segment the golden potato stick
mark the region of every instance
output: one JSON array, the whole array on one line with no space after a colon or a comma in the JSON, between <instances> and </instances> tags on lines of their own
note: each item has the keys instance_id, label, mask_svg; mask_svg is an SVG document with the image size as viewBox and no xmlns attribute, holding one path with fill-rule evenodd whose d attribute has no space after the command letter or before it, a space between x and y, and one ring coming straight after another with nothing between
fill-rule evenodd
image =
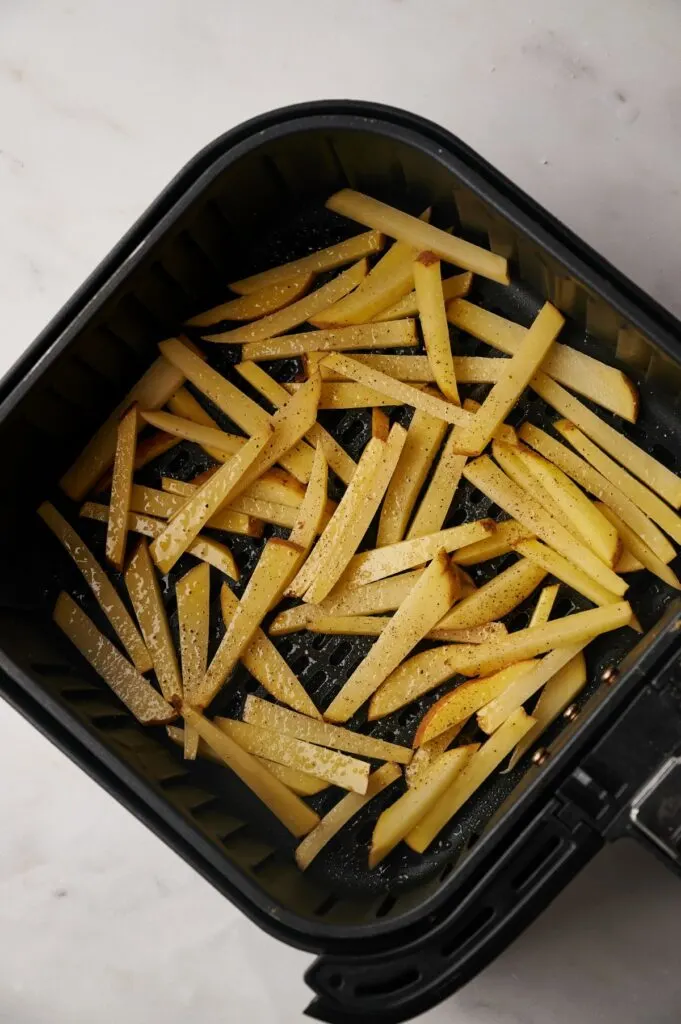
<instances>
[{"instance_id":1,"label":"golden potato stick","mask_svg":"<svg viewBox=\"0 0 681 1024\"><path fill-rule=\"evenodd\" d=\"M237 663L249 645L268 610L279 600L296 566L300 553L300 547L280 538L271 538L266 543L241 599L231 619L226 622L226 631L201 684L197 698L197 704L202 707L208 706L231 675Z\"/></svg>"},{"instance_id":2,"label":"golden potato stick","mask_svg":"<svg viewBox=\"0 0 681 1024\"><path fill-rule=\"evenodd\" d=\"M383 310L372 318L372 322L383 322L409 316L417 316L419 312L416 289L409 293L392 305ZM470 271L462 274L456 275L442 281L442 291L445 302L458 297L464 297L469 293L473 278Z\"/></svg>"},{"instance_id":3,"label":"golden potato stick","mask_svg":"<svg viewBox=\"0 0 681 1024\"><path fill-rule=\"evenodd\" d=\"M131 500L131 511L166 519L175 515L186 502L186 497L179 493L169 493L141 485L133 484ZM262 524L258 524L256 520L241 512L228 508L215 513L206 525L215 528L250 536L262 536ZM189 496L199 489L189 483Z\"/></svg>"},{"instance_id":4,"label":"golden potato stick","mask_svg":"<svg viewBox=\"0 0 681 1024\"><path fill-rule=\"evenodd\" d=\"M589 599L595 604L600 606L615 603L619 600L618 596L609 591L559 553L537 540L520 541L515 547L517 552L545 571L555 576L568 586Z\"/></svg>"},{"instance_id":5,"label":"golden potato stick","mask_svg":"<svg viewBox=\"0 0 681 1024\"><path fill-rule=\"evenodd\" d=\"M288 281L303 274L329 271L380 251L385 243L384 235L376 231L368 231L299 259L253 275L229 285L229 289L239 294L250 294L266 287Z\"/></svg>"},{"instance_id":6,"label":"golden potato stick","mask_svg":"<svg viewBox=\"0 0 681 1024\"><path fill-rule=\"evenodd\" d=\"M622 372L567 345L555 343L542 367L544 373L602 406L634 423L638 413L638 396L634 385ZM527 332L526 328L500 317L462 299L456 299L447 305L447 315L451 323L489 345L513 356L520 346Z\"/></svg>"},{"instance_id":7,"label":"golden potato stick","mask_svg":"<svg viewBox=\"0 0 681 1024\"><path fill-rule=\"evenodd\" d=\"M302 685L284 659L260 628L257 628L250 643L241 656L241 662L247 670L274 698L307 716L317 718L322 717ZM224 621L226 625L231 622L240 603L226 584L221 587L221 607Z\"/></svg>"},{"instance_id":8,"label":"golden potato stick","mask_svg":"<svg viewBox=\"0 0 681 1024\"><path fill-rule=\"evenodd\" d=\"M210 609L210 569L206 563L201 563L192 569L176 583L176 594L182 674L183 700L190 704L207 668ZM197 754L199 739L198 735L189 725L184 731L184 758L194 760Z\"/></svg>"},{"instance_id":9,"label":"golden potato stick","mask_svg":"<svg viewBox=\"0 0 681 1024\"><path fill-rule=\"evenodd\" d=\"M387 441L390 429L390 421L387 414L380 408L373 407L371 417L371 436L377 438L382 441Z\"/></svg>"},{"instance_id":10,"label":"golden potato stick","mask_svg":"<svg viewBox=\"0 0 681 1024\"><path fill-rule=\"evenodd\" d=\"M521 758L575 698L587 683L587 671L584 653L580 652L548 681L542 689L532 713L535 723L516 747L510 760L507 771L512 770Z\"/></svg>"},{"instance_id":11,"label":"golden potato stick","mask_svg":"<svg viewBox=\"0 0 681 1024\"><path fill-rule=\"evenodd\" d=\"M427 356L417 355L384 355L355 352L353 358L369 367L401 381L420 383L433 383L435 378ZM505 372L506 359L475 356L452 356L458 383L495 383ZM343 381L343 375L323 364L325 353L317 351L303 355L308 376L318 365L323 381L332 382Z\"/></svg>"},{"instance_id":12,"label":"golden potato stick","mask_svg":"<svg viewBox=\"0 0 681 1024\"><path fill-rule=\"evenodd\" d=\"M572 422L597 444L616 460L626 465L627 469L675 508L681 507L681 479L617 430L606 423L543 372L538 372L531 383L533 390L559 413Z\"/></svg>"},{"instance_id":13,"label":"golden potato stick","mask_svg":"<svg viewBox=\"0 0 681 1024\"><path fill-rule=\"evenodd\" d=\"M513 550L513 545L516 541L533 537L535 533L512 519L499 522L495 522L493 532L485 538L460 548L452 556L452 561L460 566L468 566L475 565L507 553Z\"/></svg>"},{"instance_id":14,"label":"golden potato stick","mask_svg":"<svg viewBox=\"0 0 681 1024\"><path fill-rule=\"evenodd\" d=\"M435 254L429 251L420 251L413 264L413 279L415 287L420 322L428 359L432 367L435 380L444 397L458 405L460 402L454 367L442 285L440 262Z\"/></svg>"},{"instance_id":15,"label":"golden potato stick","mask_svg":"<svg viewBox=\"0 0 681 1024\"><path fill-rule=\"evenodd\" d=\"M542 582L548 572L527 559L521 559L459 602L437 626L441 629L458 629L475 627L502 618L525 600Z\"/></svg>"},{"instance_id":16,"label":"golden potato stick","mask_svg":"<svg viewBox=\"0 0 681 1024\"><path fill-rule=\"evenodd\" d=\"M324 717L332 722L345 722L364 704L387 677L403 660L413 648L443 616L456 598L459 588L445 552L441 550L437 553L408 596L382 631L376 642L327 708Z\"/></svg>"},{"instance_id":17,"label":"golden potato stick","mask_svg":"<svg viewBox=\"0 0 681 1024\"><path fill-rule=\"evenodd\" d=\"M246 361L257 361L288 358L309 353L343 351L358 349L382 349L400 347L414 347L418 345L418 337L415 321L408 319L382 324L371 324L351 326L325 330L318 330L294 334L244 344L241 357Z\"/></svg>"},{"instance_id":18,"label":"golden potato stick","mask_svg":"<svg viewBox=\"0 0 681 1024\"><path fill-rule=\"evenodd\" d=\"M644 567L675 589L681 589L681 584L675 572L657 556L631 528L610 508L606 504L599 503L598 507L602 513L613 525L617 530L624 544L624 552L621 560L627 555L635 559L638 567ZM634 571L633 568L617 566L619 572Z\"/></svg>"},{"instance_id":19,"label":"golden potato stick","mask_svg":"<svg viewBox=\"0 0 681 1024\"><path fill-rule=\"evenodd\" d=\"M156 676L163 695L172 705L179 706L182 701L183 687L159 583L149 552L146 539L141 538L125 572L125 582L147 647L151 656Z\"/></svg>"},{"instance_id":20,"label":"golden potato stick","mask_svg":"<svg viewBox=\"0 0 681 1024\"><path fill-rule=\"evenodd\" d=\"M216 427L211 427L161 411L153 412L143 411L140 416L148 423L174 435L178 438L194 442L200 445L213 456L224 462L226 457L234 454L242 448L246 442L247 438L225 432Z\"/></svg>"},{"instance_id":21,"label":"golden potato stick","mask_svg":"<svg viewBox=\"0 0 681 1024\"><path fill-rule=\"evenodd\" d=\"M185 322L187 326L198 327L209 327L224 321L243 321L254 320L278 311L304 295L312 285L313 273L297 275L286 280L269 285L238 298L229 300L193 317Z\"/></svg>"},{"instance_id":22,"label":"golden potato stick","mask_svg":"<svg viewBox=\"0 0 681 1024\"><path fill-rule=\"evenodd\" d=\"M454 404L435 397L411 385L398 381L351 358L337 353L331 353L325 357L324 364L349 378L374 389L401 403L408 404L444 421L457 424L467 425L474 417Z\"/></svg>"},{"instance_id":23,"label":"golden potato stick","mask_svg":"<svg viewBox=\"0 0 681 1024\"><path fill-rule=\"evenodd\" d=\"M442 260L504 284L509 284L507 262L505 258L434 227L414 217L351 189L343 189L332 196L325 205L333 211L384 233L421 251L430 250Z\"/></svg>"},{"instance_id":24,"label":"golden potato stick","mask_svg":"<svg viewBox=\"0 0 681 1024\"><path fill-rule=\"evenodd\" d=\"M431 740L416 749L413 753L412 761L405 768L405 779L409 787L416 785L426 769L430 766L445 752L452 742L464 727L465 721L449 728ZM167 727L169 731L175 727Z\"/></svg>"},{"instance_id":25,"label":"golden potato stick","mask_svg":"<svg viewBox=\"0 0 681 1024\"><path fill-rule=\"evenodd\" d=\"M293 507L250 497L243 493L230 501L228 511L233 510L271 524L291 529L297 520L297 509ZM218 527L217 521L222 513L218 512L212 519L210 525Z\"/></svg>"},{"instance_id":26,"label":"golden potato stick","mask_svg":"<svg viewBox=\"0 0 681 1024\"><path fill-rule=\"evenodd\" d=\"M468 760L449 788L406 837L406 842L413 850L423 853L442 829L500 764L534 724L534 719L527 715L523 709L518 709Z\"/></svg>"},{"instance_id":27,"label":"golden potato stick","mask_svg":"<svg viewBox=\"0 0 681 1024\"><path fill-rule=\"evenodd\" d=\"M309 320L351 292L367 274L368 265L365 257L324 285L280 311L253 322L231 330L214 334L204 335L206 341L227 344L256 342L269 339L285 332Z\"/></svg>"},{"instance_id":28,"label":"golden potato stick","mask_svg":"<svg viewBox=\"0 0 681 1024\"><path fill-rule=\"evenodd\" d=\"M403 540L416 501L445 435L447 427L443 421L432 417L420 410L415 410L408 429L406 439L396 467L385 494L380 514L376 544L379 548Z\"/></svg>"},{"instance_id":29,"label":"golden potato stick","mask_svg":"<svg viewBox=\"0 0 681 1024\"><path fill-rule=\"evenodd\" d=\"M53 612L53 620L71 641L83 656L134 716L144 724L164 724L173 720L178 713L129 662L128 662L67 593L61 591Z\"/></svg>"},{"instance_id":30,"label":"golden potato stick","mask_svg":"<svg viewBox=\"0 0 681 1024\"><path fill-rule=\"evenodd\" d=\"M412 657L392 673L371 700L368 717L373 721L402 707L456 675L461 674L471 677L490 674L517 661L534 657L557 648L582 641L629 624L632 616L631 608L627 602L616 604L573 614L531 629L520 630L503 637L496 638L482 645L450 645L432 649Z\"/></svg>"},{"instance_id":31,"label":"golden potato stick","mask_svg":"<svg viewBox=\"0 0 681 1024\"><path fill-rule=\"evenodd\" d=\"M626 573L640 571L646 568L625 546L614 570L620 575Z\"/></svg>"},{"instance_id":32,"label":"golden potato stick","mask_svg":"<svg viewBox=\"0 0 681 1024\"><path fill-rule=\"evenodd\" d=\"M597 557L591 549L582 544L559 523L551 517L533 496L521 488L496 466L488 456L483 456L465 466L463 475L489 498L537 536L581 568L605 587L620 595L626 591L628 585Z\"/></svg>"},{"instance_id":33,"label":"golden potato stick","mask_svg":"<svg viewBox=\"0 0 681 1024\"><path fill-rule=\"evenodd\" d=\"M119 421L116 451L113 466L109 517L106 538L106 558L118 571L122 570L125 558L127 539L127 523L130 505L139 414L137 407L133 405Z\"/></svg>"},{"instance_id":34,"label":"golden potato stick","mask_svg":"<svg viewBox=\"0 0 681 1024\"><path fill-rule=\"evenodd\" d=\"M259 760L246 751L228 735L194 709L188 707L183 710L186 725L192 727L221 760L248 786L293 835L303 836L317 825L320 817L284 784L270 773Z\"/></svg>"},{"instance_id":35,"label":"golden potato stick","mask_svg":"<svg viewBox=\"0 0 681 1024\"><path fill-rule=\"evenodd\" d=\"M460 643L483 644L496 637L508 635L508 630L504 623L495 621L474 627L458 629L450 629L437 626L429 632L428 639L438 640L450 643Z\"/></svg>"},{"instance_id":36,"label":"golden potato stick","mask_svg":"<svg viewBox=\"0 0 681 1024\"><path fill-rule=\"evenodd\" d=\"M213 418L203 407L189 390L184 386L176 391L166 404L171 413L181 418L212 427L217 427L217 423Z\"/></svg>"},{"instance_id":37,"label":"golden potato stick","mask_svg":"<svg viewBox=\"0 0 681 1024\"><path fill-rule=\"evenodd\" d=\"M456 450L455 430L452 428L443 447L438 461L407 533L407 539L419 538L441 530L455 495L468 456L459 454Z\"/></svg>"},{"instance_id":38,"label":"golden potato stick","mask_svg":"<svg viewBox=\"0 0 681 1024\"><path fill-rule=\"evenodd\" d=\"M502 422L495 430L492 436L496 439L510 445L516 445L518 441L517 435L515 429L510 425ZM471 398L466 398L462 406L465 410L476 414L482 407L480 403Z\"/></svg>"},{"instance_id":39,"label":"golden potato stick","mask_svg":"<svg viewBox=\"0 0 681 1024\"><path fill-rule=\"evenodd\" d=\"M328 411L360 408L387 407L402 404L372 389L356 383L347 381L322 384L319 406L320 410ZM303 385L298 383L286 384L286 389L289 394L294 394Z\"/></svg>"},{"instance_id":40,"label":"golden potato stick","mask_svg":"<svg viewBox=\"0 0 681 1024\"><path fill-rule=\"evenodd\" d=\"M305 434L308 442L314 446L322 445L329 466L347 486L350 481L356 467L355 462L336 440L316 421ZM289 401L289 394L284 387L253 362L243 362L236 365L236 370L277 409Z\"/></svg>"},{"instance_id":41,"label":"golden potato stick","mask_svg":"<svg viewBox=\"0 0 681 1024\"><path fill-rule=\"evenodd\" d=\"M554 423L555 428L600 474L621 491L666 533L675 540L677 544L681 544L681 517L654 493L599 448L573 424L565 419Z\"/></svg>"},{"instance_id":42,"label":"golden potato stick","mask_svg":"<svg viewBox=\"0 0 681 1024\"><path fill-rule=\"evenodd\" d=\"M120 417L136 402L139 408L150 409L160 408L184 382L184 374L164 358L160 356L119 404L89 442L71 467L60 480L60 487L72 500L81 500L113 463ZM196 356L200 362L202 356Z\"/></svg>"},{"instance_id":43,"label":"golden potato stick","mask_svg":"<svg viewBox=\"0 0 681 1024\"><path fill-rule=\"evenodd\" d=\"M393 244L385 255L377 262L357 288L349 295L310 319L311 323L320 328L366 323L372 320L375 313L397 301L414 288L412 269L413 251L411 247L398 242Z\"/></svg>"},{"instance_id":44,"label":"golden potato stick","mask_svg":"<svg viewBox=\"0 0 681 1024\"><path fill-rule=\"evenodd\" d=\"M676 553L673 546L653 522L621 491L607 480L587 462L571 450L540 429L526 422L519 431L521 439L533 448L615 512L644 542L660 559L666 563L672 560Z\"/></svg>"},{"instance_id":45,"label":"golden potato stick","mask_svg":"<svg viewBox=\"0 0 681 1024\"><path fill-rule=\"evenodd\" d=\"M374 828L369 855L369 867L374 868L402 841L449 789L472 754L479 749L480 743L468 745L444 753L422 772L421 777L381 814Z\"/></svg>"},{"instance_id":46,"label":"golden potato stick","mask_svg":"<svg viewBox=\"0 0 681 1024\"><path fill-rule=\"evenodd\" d=\"M223 504L228 504L239 482L269 441L270 429L265 433L252 437L243 448L226 463L189 499L168 523L161 534L154 541L151 547L151 555L162 573L168 573L203 528Z\"/></svg>"},{"instance_id":47,"label":"golden potato stick","mask_svg":"<svg viewBox=\"0 0 681 1024\"><path fill-rule=\"evenodd\" d=\"M159 430L143 438L138 438L135 452L134 471L139 470L180 443L180 438ZM112 480L112 471L108 470L99 480L92 490L98 494L110 488Z\"/></svg>"},{"instance_id":48,"label":"golden potato stick","mask_svg":"<svg viewBox=\"0 0 681 1024\"><path fill-rule=\"evenodd\" d=\"M305 628L312 632L323 634L378 636L391 621L391 618L372 615L329 616L321 615L308 622ZM427 633L427 639L444 641L448 643L484 643L493 637L508 634L504 623L492 622L482 626L459 629L451 629L435 627Z\"/></svg>"},{"instance_id":49,"label":"golden potato stick","mask_svg":"<svg viewBox=\"0 0 681 1024\"><path fill-rule=\"evenodd\" d=\"M322 532L328 521L327 515L328 501L328 464L322 447L320 444L316 449L312 472L305 496L297 511L297 517L289 537L290 542L297 545L301 550L301 561L306 558L318 534Z\"/></svg>"},{"instance_id":50,"label":"golden potato stick","mask_svg":"<svg viewBox=\"0 0 681 1024\"><path fill-rule=\"evenodd\" d=\"M364 757L405 764L410 762L412 755L411 749L322 721L311 718L248 694L243 714L243 720L252 725L314 744L336 749Z\"/></svg>"},{"instance_id":51,"label":"golden potato stick","mask_svg":"<svg viewBox=\"0 0 681 1024\"><path fill-rule=\"evenodd\" d=\"M550 616L558 594L559 588L559 584L552 584L542 588L530 619L529 628L541 625L549 621Z\"/></svg>"},{"instance_id":52,"label":"golden potato stick","mask_svg":"<svg viewBox=\"0 0 681 1024\"><path fill-rule=\"evenodd\" d=\"M296 863L301 870L305 870L328 842L372 799L394 782L401 776L400 768L396 765L387 762L370 775L366 793L362 795L350 793L343 797L324 817L316 828L300 843L295 852Z\"/></svg>"},{"instance_id":53,"label":"golden potato stick","mask_svg":"<svg viewBox=\"0 0 681 1024\"><path fill-rule=\"evenodd\" d=\"M306 489L300 482L285 472L275 468L265 472L261 477L254 481L244 493L250 497L256 498L298 508L305 497ZM197 483L196 480L189 482L176 480L168 477L161 477L161 483L162 489L170 493L186 497L190 497L203 482L215 473L216 468Z\"/></svg>"}]
</instances>

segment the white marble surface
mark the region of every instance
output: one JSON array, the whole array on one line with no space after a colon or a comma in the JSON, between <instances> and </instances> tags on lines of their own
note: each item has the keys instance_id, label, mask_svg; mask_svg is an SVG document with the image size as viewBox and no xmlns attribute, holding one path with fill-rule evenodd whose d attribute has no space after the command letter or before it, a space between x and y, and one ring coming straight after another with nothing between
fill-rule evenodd
<instances>
[{"instance_id":1,"label":"white marble surface","mask_svg":"<svg viewBox=\"0 0 681 1024\"><path fill-rule=\"evenodd\" d=\"M179 167L210 138L251 115L288 102L327 97L371 98L410 108L448 126L569 224L663 303L681 315L680 181L681 153L681 8L675 0L571 0L359 0L331 1L219 0L0 0L0 370L9 365ZM0 818L0 1021L4 1024L132 1024L261 1020L271 1024L299 1022L307 996L300 977L309 957L278 945L249 924L166 848L4 706L0 706ZM681 886L634 847L608 850L507 953L469 987L423 1020L461 1024L573 1024L574 1020L628 1024L671 1024L681 1019L681 982L678 975Z\"/></svg>"}]
</instances>

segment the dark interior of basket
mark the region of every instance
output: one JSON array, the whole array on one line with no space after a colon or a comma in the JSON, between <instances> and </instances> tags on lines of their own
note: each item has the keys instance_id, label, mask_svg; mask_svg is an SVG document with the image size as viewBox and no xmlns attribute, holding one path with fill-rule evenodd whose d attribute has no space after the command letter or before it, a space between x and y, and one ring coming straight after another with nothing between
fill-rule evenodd
<instances>
[{"instance_id":1,"label":"dark interior of basket","mask_svg":"<svg viewBox=\"0 0 681 1024\"><path fill-rule=\"evenodd\" d=\"M673 397L679 393L679 370L600 299L587 293L563 268L463 186L441 162L411 146L368 131L304 132L269 142L221 170L192 201L135 272L86 325L2 425L3 557L0 649L91 732L94 739L140 775L221 852L266 891L269 900L305 917L355 925L410 910L437 887L474 845L492 815L511 795L531 763L527 756L511 774L495 774L421 857L402 844L376 871L367 870L368 841L378 813L397 796L395 785L372 802L334 839L303 876L294 867L291 838L227 769L205 763L187 764L161 728L145 729L136 723L50 621L51 610L59 589L68 589L109 636L108 625L70 559L33 513L45 496L55 501L103 562L104 528L80 519L55 482L107 414L155 357L157 341L176 333L185 317L226 298L226 281L306 254L364 229L324 210L324 198L347 184L415 213L433 204L432 220L511 258L513 284L507 288L476 278L470 300L523 324L529 325L545 297L556 303L570 318L561 339L627 371L641 388L641 416L636 426L620 425L625 433L669 467L678 469L681 427ZM368 650L373 640L302 632L274 641L322 709ZM145 469L139 479L158 486L162 474L188 479L211 462L197 446L184 442ZM370 727L376 736L409 745L423 712L450 687L450 683ZM645 630L656 621L671 594L647 572L630 575L630 598ZM369 436L369 410L321 413L322 422L356 459ZM636 643L633 630L609 634L587 648L590 681L581 702L597 689L600 672ZM445 526L500 513L482 494L461 482ZM246 693L261 691L242 669L220 698L218 711L239 716ZM556 416L529 390L510 418L516 426L526 418L548 430ZM225 535L243 572L240 591L257 559L262 541ZM205 346L210 363L248 390L231 368L240 347ZM170 620L176 626L174 583L193 561L185 555L162 586ZM452 328L452 342L458 353L495 354L483 344ZM301 369L295 359L265 365L279 380L290 380ZM509 555L471 570L481 582L514 558ZM339 798L339 790L330 788L310 801L322 814ZM213 569L213 646L223 629L217 611L218 573ZM526 626L532 600L507 617L510 630ZM563 587L555 615L584 606ZM407 423L411 410L395 407L391 418ZM237 430L220 412L205 405L226 429ZM485 387L467 387L464 392L481 399ZM561 727L559 722L547 736L549 745Z\"/></svg>"}]
</instances>

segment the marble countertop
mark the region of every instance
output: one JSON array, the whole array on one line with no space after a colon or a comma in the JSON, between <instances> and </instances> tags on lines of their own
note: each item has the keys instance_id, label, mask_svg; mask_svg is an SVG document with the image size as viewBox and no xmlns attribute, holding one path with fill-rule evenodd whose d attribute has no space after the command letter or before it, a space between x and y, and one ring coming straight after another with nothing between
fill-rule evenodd
<instances>
[{"instance_id":1,"label":"marble countertop","mask_svg":"<svg viewBox=\"0 0 681 1024\"><path fill-rule=\"evenodd\" d=\"M3 0L0 7L0 372L8 367L176 171L208 140L251 115L291 102L336 96L373 99L412 109L453 130L676 314L681 314L681 78L678 61L681 9L675 0L621 0L616 6L595 0L491 0L477 4L460 0L298 0L293 5L266 0L140 0L114 4L101 0ZM190 1018L206 1024L255 1019L274 1024L299 1022L307 997L301 975L310 957L278 944L251 925L171 852L4 705L0 705L0 818L0 1023L5 1024L179 1024ZM572 1024L576 1020L625 1024L674 1024L681 1016L679 961L681 885L633 845L606 850L519 941L462 992L422 1019L430 1024Z\"/></svg>"}]
</instances>

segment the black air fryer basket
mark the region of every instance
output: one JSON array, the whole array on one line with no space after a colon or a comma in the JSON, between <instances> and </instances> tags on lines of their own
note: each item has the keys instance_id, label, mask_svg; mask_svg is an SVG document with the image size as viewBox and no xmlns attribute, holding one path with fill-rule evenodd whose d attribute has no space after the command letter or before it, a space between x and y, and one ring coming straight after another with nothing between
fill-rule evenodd
<instances>
[{"instance_id":1,"label":"black air fryer basket","mask_svg":"<svg viewBox=\"0 0 681 1024\"><path fill-rule=\"evenodd\" d=\"M476 279L472 301L527 325L547 298L569 317L561 339L625 370L640 387L642 412L637 426L618 426L671 469L681 469L681 423L678 406L681 363L678 322L453 136L414 115L368 103L326 102L288 108L253 120L218 139L195 158L160 196L0 384L3 574L0 608L0 691L18 709L258 924L282 941L319 954L306 979L317 995L307 1012L326 1021L403 1021L437 1003L476 973L544 908L606 841L631 832L674 867L681 847L681 793L675 757L681 749L681 606L667 587L647 574L631 577L630 596L646 633L621 630L588 647L590 683L576 710L547 733L542 755L524 759L513 772L492 778L422 857L401 846L373 873L365 866L372 824L394 790L369 804L303 875L294 865L293 840L226 769L184 761L161 729L140 728L52 624L50 614L58 590L67 588L104 627L64 553L34 516L44 497L53 498L99 554L104 531L77 518L77 510L59 494L56 482L92 433L155 357L157 341L176 333L185 317L224 298L226 281L308 253L362 230L323 209L327 196L348 185L415 213L432 204L433 221L510 258L513 284L508 288ZM302 633L278 639L278 646L320 707L325 706L372 641ZM369 434L368 412L329 413L324 423L356 458ZM376 735L410 745L416 722L442 690L377 724ZM152 465L149 483L161 473L187 477L202 467L196 447L184 443ZM486 514L490 505L464 485L446 526ZM554 417L530 392L513 416L547 426ZM229 540L246 579L259 554L258 540ZM224 698L223 708L235 714L256 683L244 673ZM229 346L213 346L207 356L228 377L235 355ZM292 379L299 366L294 359L270 366L281 380ZM459 333L457 352L486 352L485 346ZM165 589L172 623L174 581L187 567L182 560ZM336 798L322 792L312 802L323 813ZM523 606L508 621L513 629L527 624Z\"/></svg>"}]
</instances>

